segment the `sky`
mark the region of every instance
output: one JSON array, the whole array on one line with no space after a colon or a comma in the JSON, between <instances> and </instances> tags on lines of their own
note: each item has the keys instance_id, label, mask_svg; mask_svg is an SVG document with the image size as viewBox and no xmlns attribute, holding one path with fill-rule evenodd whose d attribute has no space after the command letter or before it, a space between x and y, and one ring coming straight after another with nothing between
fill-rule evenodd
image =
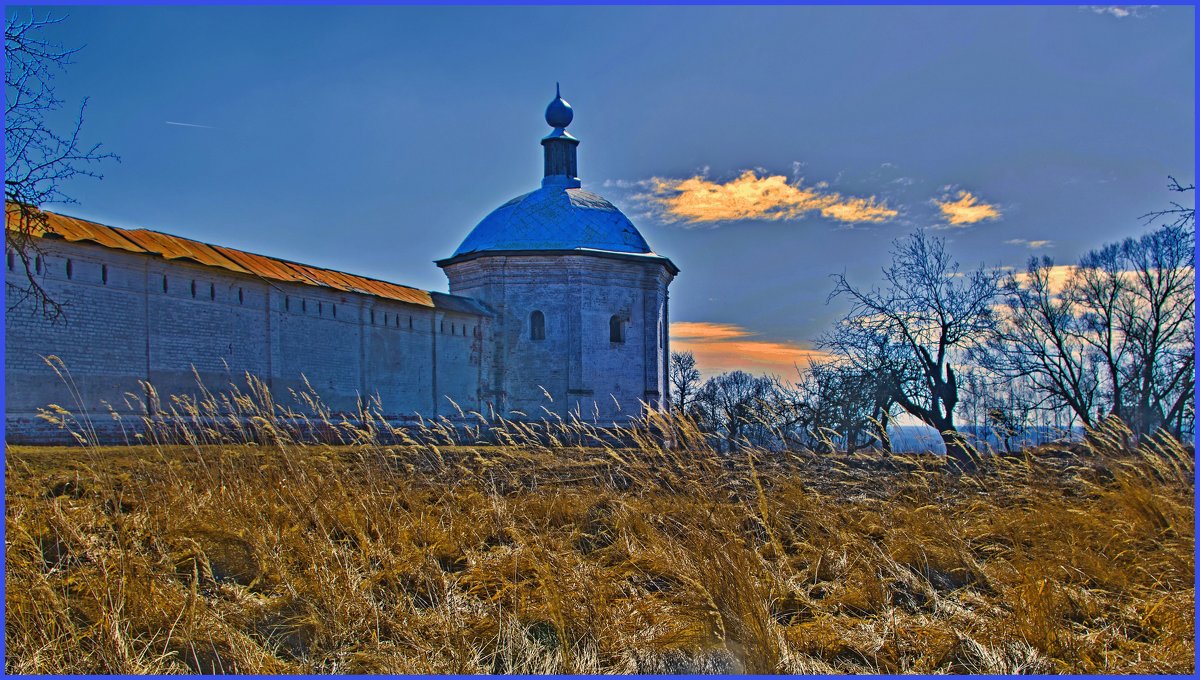
<instances>
[{"instance_id":1,"label":"sky","mask_svg":"<svg viewBox=\"0 0 1200 680\"><path fill-rule=\"evenodd\" d=\"M103 180L73 179L65 188L78 204L46 208L119 227L140 227L433 290L446 291L446 278L431 261L449 256L473 227L495 207L540 185L544 112L558 82L573 107L582 187L603 195L629 215L652 247L682 270L670 289L673 349L693 351L704 374L739 369L788 377L818 354L815 341L847 310L844 300L828 300L836 273L863 287L879 282L893 242L920 227L944 238L963 267L1021 267L1032 254L1068 264L1090 249L1149 230L1138 216L1168 206L1167 176L1189 185L1195 178L1195 20L1193 7L1064 6L1014 7L127 7L37 8L63 18L45 36L80 52L55 81L67 118L88 97L83 135L121 158L102 166Z\"/></svg>"}]
</instances>

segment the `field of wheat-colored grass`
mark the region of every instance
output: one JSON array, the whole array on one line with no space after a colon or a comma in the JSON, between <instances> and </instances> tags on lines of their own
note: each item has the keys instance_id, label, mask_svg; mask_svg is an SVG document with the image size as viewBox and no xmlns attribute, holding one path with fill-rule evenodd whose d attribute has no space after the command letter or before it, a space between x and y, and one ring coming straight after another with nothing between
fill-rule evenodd
<instances>
[{"instance_id":1,"label":"field of wheat-colored grass","mask_svg":"<svg viewBox=\"0 0 1200 680\"><path fill-rule=\"evenodd\" d=\"M1086 442L985 457L975 474L953 474L936 456L715 451L688 421L654 417L609 434L585 423L552 421L540 429L505 420L456 429L443 420L400 431L369 416L342 424L314 403L316 416L284 418L263 389L174 403L132 448L89 445L86 428L59 409L47 413L80 430L82 446L6 449L6 671L10 673L669 673L674 672L815 673L1191 673L1194 669L1194 452L1164 438L1133 445L1118 422L1092 433Z\"/></svg>"}]
</instances>

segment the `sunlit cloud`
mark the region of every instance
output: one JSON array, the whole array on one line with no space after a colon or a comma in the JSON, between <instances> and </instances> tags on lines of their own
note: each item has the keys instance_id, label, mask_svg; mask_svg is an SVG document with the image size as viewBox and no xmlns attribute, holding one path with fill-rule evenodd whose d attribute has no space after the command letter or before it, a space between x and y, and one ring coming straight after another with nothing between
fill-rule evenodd
<instances>
[{"instance_id":1,"label":"sunlit cloud","mask_svg":"<svg viewBox=\"0 0 1200 680\"><path fill-rule=\"evenodd\" d=\"M1048 248L1053 246L1053 241L1049 240L1031 240L1015 238L1004 241L1006 244L1022 246L1032 250L1035 249L1039 249Z\"/></svg>"},{"instance_id":2,"label":"sunlit cloud","mask_svg":"<svg viewBox=\"0 0 1200 680\"><path fill-rule=\"evenodd\" d=\"M1060 293L1065 289L1068 282L1079 268L1074 265L1052 265L1048 271L1048 280L1050 293L1056 295ZM1028 272L1017 272L1014 276L1017 282L1021 285L1027 287L1031 285L1031 278Z\"/></svg>"},{"instance_id":3,"label":"sunlit cloud","mask_svg":"<svg viewBox=\"0 0 1200 680\"><path fill-rule=\"evenodd\" d=\"M698 367L706 377L733 370L742 370L757 374L774 374L786 379L794 379L797 374L797 366L802 369L806 368L810 361L819 361L829 358L826 353L791 342L778 342L753 339L758 335L738 325L706 322L675 322L670 325L671 351L690 351L695 355Z\"/></svg>"},{"instance_id":4,"label":"sunlit cloud","mask_svg":"<svg viewBox=\"0 0 1200 680\"><path fill-rule=\"evenodd\" d=\"M988 219L998 219L1001 215L1000 211L997 206L982 202L972 193L965 191L959 191L956 200L952 200L948 195L941 200L934 199L934 204L938 206L948 223L954 226L963 226L973 224Z\"/></svg>"},{"instance_id":5,"label":"sunlit cloud","mask_svg":"<svg viewBox=\"0 0 1200 680\"><path fill-rule=\"evenodd\" d=\"M845 197L836 192L828 191L824 183L804 187L800 181L791 182L783 175L761 175L748 170L735 179L723 183L710 180L700 175L685 179L651 178L648 192L638 197L656 206L665 221L694 225L745 220L794 220L812 212L843 223L882 222L896 216L898 212L875 198Z\"/></svg>"}]
</instances>

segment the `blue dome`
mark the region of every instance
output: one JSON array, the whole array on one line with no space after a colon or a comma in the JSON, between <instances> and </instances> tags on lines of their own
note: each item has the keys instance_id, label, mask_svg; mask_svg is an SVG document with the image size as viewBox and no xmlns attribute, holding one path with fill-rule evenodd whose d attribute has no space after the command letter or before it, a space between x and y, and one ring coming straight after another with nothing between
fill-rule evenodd
<instances>
[{"instance_id":1,"label":"blue dome","mask_svg":"<svg viewBox=\"0 0 1200 680\"><path fill-rule=\"evenodd\" d=\"M474 228L455 252L454 256L483 251L514 250L570 250L585 249L624 253L648 254L652 252L644 239L628 218L604 198L581 189L557 184L550 184L530 193L514 198L493 211Z\"/></svg>"}]
</instances>

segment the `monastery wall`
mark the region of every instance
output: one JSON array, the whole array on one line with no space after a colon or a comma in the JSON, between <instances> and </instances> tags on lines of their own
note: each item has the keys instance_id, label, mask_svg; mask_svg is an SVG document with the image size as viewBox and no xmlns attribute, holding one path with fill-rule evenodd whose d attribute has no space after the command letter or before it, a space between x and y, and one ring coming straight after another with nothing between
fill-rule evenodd
<instances>
[{"instance_id":1,"label":"monastery wall","mask_svg":"<svg viewBox=\"0 0 1200 680\"><path fill-rule=\"evenodd\" d=\"M458 415L447 396L465 410L488 408L481 400L481 380L490 362L483 339L492 331L487 315L413 304L315 286L266 280L213 268L106 248L94 244L42 239L39 280L54 300L64 303L65 316L55 323L45 320L28 301L5 313L6 440L13 443L69 441L69 435L36 417L37 409L55 403L76 414L87 412L106 439L121 441L104 401L127 413L126 393L145 399L139 380L151 382L164 400L169 394L198 394L197 376L209 391L224 391L232 382L244 386L246 372L264 379L278 402L291 404L288 389L304 390L304 378L333 411L355 412L360 397L377 397L390 417ZM19 258L6 258L6 279L21 287L26 272ZM52 355L61 358L70 374L66 382L40 357Z\"/></svg>"}]
</instances>

